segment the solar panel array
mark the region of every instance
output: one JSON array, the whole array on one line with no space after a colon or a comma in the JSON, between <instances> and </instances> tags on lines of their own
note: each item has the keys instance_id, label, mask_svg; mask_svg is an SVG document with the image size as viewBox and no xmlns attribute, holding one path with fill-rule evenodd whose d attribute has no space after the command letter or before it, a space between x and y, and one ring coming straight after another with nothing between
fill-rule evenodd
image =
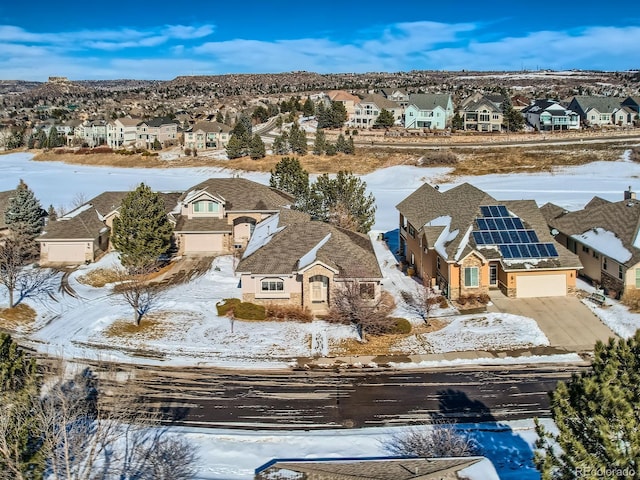
<instances>
[{"instance_id":1,"label":"solar panel array","mask_svg":"<svg viewBox=\"0 0 640 480\"><path fill-rule=\"evenodd\" d=\"M475 219L479 229L472 232L476 245L494 245L498 247L503 258L508 259L543 258L557 257L558 253L553 243L544 243L540 242L535 231L530 229L526 229L521 219L517 217L511 217L506 207L502 205L480 206L483 217Z\"/></svg>"}]
</instances>

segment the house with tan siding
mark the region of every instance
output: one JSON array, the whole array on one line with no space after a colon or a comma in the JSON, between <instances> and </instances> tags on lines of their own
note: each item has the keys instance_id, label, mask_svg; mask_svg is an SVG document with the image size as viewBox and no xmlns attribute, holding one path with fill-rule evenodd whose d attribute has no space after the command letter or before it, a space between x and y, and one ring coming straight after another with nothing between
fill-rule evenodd
<instances>
[{"instance_id":1,"label":"house with tan siding","mask_svg":"<svg viewBox=\"0 0 640 480\"><path fill-rule=\"evenodd\" d=\"M582 210L571 212L549 202L541 208L555 237L556 242L577 255L584 267L580 272L582 276L603 289L605 293L614 297L619 297L626 292L640 288L640 202L630 188L625 193L622 201L612 202L595 196Z\"/></svg>"},{"instance_id":2,"label":"house with tan siding","mask_svg":"<svg viewBox=\"0 0 640 480\"><path fill-rule=\"evenodd\" d=\"M226 147L231 135L231 128L227 125L216 122L210 122L199 122L184 132L184 146L191 149L202 150L222 149Z\"/></svg>"},{"instance_id":3,"label":"house with tan siding","mask_svg":"<svg viewBox=\"0 0 640 480\"><path fill-rule=\"evenodd\" d=\"M323 315L329 312L336 289L344 288L346 282L357 282L360 295L374 302L380 298L382 276L369 236L347 230L319 221L314 221L305 213L284 209L257 225L235 272L240 275L243 301L262 304L271 303L293 305L309 309L314 315Z\"/></svg>"},{"instance_id":4,"label":"house with tan siding","mask_svg":"<svg viewBox=\"0 0 640 480\"><path fill-rule=\"evenodd\" d=\"M545 219L534 200L499 201L467 182L444 192L428 184L422 186L397 205L399 216L400 252L414 273L438 289L449 298L454 300L461 296L487 293L492 289L499 289L509 297L564 296L575 288L577 272L581 267L577 256L555 243L549 232Z\"/></svg>"}]
</instances>

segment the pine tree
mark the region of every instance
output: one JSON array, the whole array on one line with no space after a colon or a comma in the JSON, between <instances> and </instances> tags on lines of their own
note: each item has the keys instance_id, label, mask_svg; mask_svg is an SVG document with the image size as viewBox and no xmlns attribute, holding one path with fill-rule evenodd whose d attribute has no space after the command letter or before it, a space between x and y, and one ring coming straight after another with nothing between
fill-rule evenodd
<instances>
[{"instance_id":1,"label":"pine tree","mask_svg":"<svg viewBox=\"0 0 640 480\"><path fill-rule=\"evenodd\" d=\"M329 156L335 156L337 153L337 149L335 144L327 142L326 147L326 155Z\"/></svg>"},{"instance_id":2,"label":"pine tree","mask_svg":"<svg viewBox=\"0 0 640 480\"><path fill-rule=\"evenodd\" d=\"M220 124L224 123L224 117L221 111L219 110L216 114L215 120L217 121L215 122L222 123Z\"/></svg>"},{"instance_id":3,"label":"pine tree","mask_svg":"<svg viewBox=\"0 0 640 480\"><path fill-rule=\"evenodd\" d=\"M261 138L259 134L254 134L252 138L249 151L249 155L251 159L255 160L266 157L266 149L264 143Z\"/></svg>"},{"instance_id":4,"label":"pine tree","mask_svg":"<svg viewBox=\"0 0 640 480\"><path fill-rule=\"evenodd\" d=\"M307 97L307 98L302 108L302 112L305 117L309 117L313 116L315 112L315 108L311 98Z\"/></svg>"},{"instance_id":5,"label":"pine tree","mask_svg":"<svg viewBox=\"0 0 640 480\"><path fill-rule=\"evenodd\" d=\"M550 433L536 420L536 428L539 438L536 444L535 464L542 475L543 480L583 478L617 478L640 479L640 379L640 329L633 338L616 340L612 338L606 345L601 342L596 343L591 370L579 374L574 374L568 383L561 382L551 396L551 413L559 432L556 436ZM615 472L617 468L620 473L603 474L597 472Z\"/></svg>"},{"instance_id":6,"label":"pine tree","mask_svg":"<svg viewBox=\"0 0 640 480\"><path fill-rule=\"evenodd\" d=\"M0 443L0 474L3 478L30 479L41 478L45 463L42 439L42 426L38 423L38 418L34 413L39 390L39 378L34 360L27 357L10 336L4 333L0 333L0 403L2 407L2 420L0 424L2 439Z\"/></svg>"},{"instance_id":7,"label":"pine tree","mask_svg":"<svg viewBox=\"0 0 640 480\"><path fill-rule=\"evenodd\" d=\"M47 148L48 144L48 138L46 134L43 129L39 129L38 134L38 148Z\"/></svg>"},{"instance_id":8,"label":"pine tree","mask_svg":"<svg viewBox=\"0 0 640 480\"><path fill-rule=\"evenodd\" d=\"M346 153L347 145L347 143L345 138L343 134L340 134L338 137L335 145L337 152L342 153Z\"/></svg>"},{"instance_id":9,"label":"pine tree","mask_svg":"<svg viewBox=\"0 0 640 480\"><path fill-rule=\"evenodd\" d=\"M324 132L322 129L318 129L316 132L313 149L313 155L323 155L325 151L326 147L326 137Z\"/></svg>"},{"instance_id":10,"label":"pine tree","mask_svg":"<svg viewBox=\"0 0 640 480\"><path fill-rule=\"evenodd\" d=\"M48 207L47 214L47 220L49 223L57 221L58 215L56 210L54 206L52 204Z\"/></svg>"},{"instance_id":11,"label":"pine tree","mask_svg":"<svg viewBox=\"0 0 640 480\"><path fill-rule=\"evenodd\" d=\"M153 150L161 150L162 148L162 146L158 138L155 138L152 146Z\"/></svg>"},{"instance_id":12,"label":"pine tree","mask_svg":"<svg viewBox=\"0 0 640 480\"><path fill-rule=\"evenodd\" d=\"M347 113L346 108L343 103L339 102L332 102L331 109L331 113L330 115L333 128L342 128L348 117Z\"/></svg>"},{"instance_id":13,"label":"pine tree","mask_svg":"<svg viewBox=\"0 0 640 480\"><path fill-rule=\"evenodd\" d=\"M395 123L395 119L393 113L383 108L376 119L375 124L376 126L385 127L392 127Z\"/></svg>"},{"instance_id":14,"label":"pine tree","mask_svg":"<svg viewBox=\"0 0 640 480\"><path fill-rule=\"evenodd\" d=\"M346 146L345 153L349 155L354 155L355 153L355 146L354 141L352 136L349 136L347 140Z\"/></svg>"},{"instance_id":15,"label":"pine tree","mask_svg":"<svg viewBox=\"0 0 640 480\"><path fill-rule=\"evenodd\" d=\"M231 135L231 136L226 147L226 152L229 159L233 159L240 158L245 156L245 148L242 141L239 136L235 135Z\"/></svg>"},{"instance_id":16,"label":"pine tree","mask_svg":"<svg viewBox=\"0 0 640 480\"><path fill-rule=\"evenodd\" d=\"M291 150L289 144L289 139L287 131L283 131L281 135L277 136L274 140L272 150L275 155L284 155L288 154Z\"/></svg>"},{"instance_id":17,"label":"pine tree","mask_svg":"<svg viewBox=\"0 0 640 480\"><path fill-rule=\"evenodd\" d=\"M111 240L115 249L119 251L122 265L134 271L146 270L156 265L160 256L167 253L171 247L172 227L167 215L163 199L142 182L135 190L128 193L122 201L119 216L114 219Z\"/></svg>"},{"instance_id":18,"label":"pine tree","mask_svg":"<svg viewBox=\"0 0 640 480\"><path fill-rule=\"evenodd\" d=\"M302 166L298 159L294 157L283 157L276 165L273 171L271 169L270 186L291 194L297 199L303 199L306 195L309 189L309 174Z\"/></svg>"},{"instance_id":19,"label":"pine tree","mask_svg":"<svg viewBox=\"0 0 640 480\"><path fill-rule=\"evenodd\" d=\"M289 135L289 144L292 152L301 155L305 155L307 152L307 142L306 133L304 130L300 129L297 123L293 123Z\"/></svg>"},{"instance_id":20,"label":"pine tree","mask_svg":"<svg viewBox=\"0 0 640 480\"><path fill-rule=\"evenodd\" d=\"M452 129L456 130L460 130L464 129L464 121L462 117L459 113L460 112L456 112L452 119L451 124Z\"/></svg>"},{"instance_id":21,"label":"pine tree","mask_svg":"<svg viewBox=\"0 0 640 480\"><path fill-rule=\"evenodd\" d=\"M50 128L49 133L47 140L47 144L48 148L55 148L59 146L60 146L60 140L59 135L55 126L52 125Z\"/></svg>"},{"instance_id":22,"label":"pine tree","mask_svg":"<svg viewBox=\"0 0 640 480\"><path fill-rule=\"evenodd\" d=\"M33 193L22 179L21 179L15 191L15 194L10 198L5 213L5 222L14 236L20 236L22 241L26 241L30 244L25 246L26 250L35 247L35 240L40 234L44 225L44 221L45 213L41 207L40 203Z\"/></svg>"}]
</instances>

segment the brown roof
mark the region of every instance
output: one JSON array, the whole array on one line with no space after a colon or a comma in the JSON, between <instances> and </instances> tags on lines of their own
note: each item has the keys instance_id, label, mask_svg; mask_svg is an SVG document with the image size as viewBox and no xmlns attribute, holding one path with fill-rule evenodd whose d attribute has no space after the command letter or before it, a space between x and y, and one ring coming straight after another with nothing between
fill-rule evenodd
<instances>
[{"instance_id":1,"label":"brown roof","mask_svg":"<svg viewBox=\"0 0 640 480\"><path fill-rule=\"evenodd\" d=\"M284 192L269 187L259 183L242 178L214 178L203 181L191 188L182 196L181 201L184 201L191 192L205 190L211 194L222 197L226 200L225 207L226 212L259 211L275 212L286 206L290 205L294 202L294 198Z\"/></svg>"},{"instance_id":2,"label":"brown roof","mask_svg":"<svg viewBox=\"0 0 640 480\"><path fill-rule=\"evenodd\" d=\"M331 91L327 94L331 101L337 101L342 102L351 101L357 104L360 100L359 96L354 95L342 90L337 90L335 91Z\"/></svg>"},{"instance_id":3,"label":"brown roof","mask_svg":"<svg viewBox=\"0 0 640 480\"><path fill-rule=\"evenodd\" d=\"M217 122L211 122L205 121L207 122L199 122L193 125L193 126L190 130L193 132L200 130L204 132L219 133L229 133L232 129L228 126L224 124Z\"/></svg>"},{"instance_id":4,"label":"brown roof","mask_svg":"<svg viewBox=\"0 0 640 480\"><path fill-rule=\"evenodd\" d=\"M204 233L223 232L228 233L232 232L232 227L228 224L226 219L214 218L192 218L190 219L185 216L179 215L174 231L178 232L187 233L187 232L198 233Z\"/></svg>"},{"instance_id":5,"label":"brown roof","mask_svg":"<svg viewBox=\"0 0 640 480\"><path fill-rule=\"evenodd\" d=\"M603 201L589 202L590 206L578 211L567 213L549 221L549 225L568 236L580 235L591 229L601 228L615 234L622 244L633 256L623 264L630 267L640 262L640 249L635 247L634 244L640 228L640 200L630 199L616 202Z\"/></svg>"},{"instance_id":6,"label":"brown roof","mask_svg":"<svg viewBox=\"0 0 640 480\"><path fill-rule=\"evenodd\" d=\"M316 247L315 259L339 271L338 276L345 278L378 278L382 276L370 239L365 235L339 228L321 221L301 221L302 217L292 215L287 219L279 218L278 226L283 228L272 235L270 240L240 261L236 271L264 274L290 274L306 267L299 262ZM251 250L251 242L258 241L255 233L247 248ZM293 219L292 223L286 222Z\"/></svg>"},{"instance_id":7,"label":"brown roof","mask_svg":"<svg viewBox=\"0 0 640 480\"><path fill-rule=\"evenodd\" d=\"M374 104L381 109L391 110L400 108L400 106L397 102L390 100L379 94L369 94L359 101L360 104L370 103Z\"/></svg>"},{"instance_id":8,"label":"brown roof","mask_svg":"<svg viewBox=\"0 0 640 480\"><path fill-rule=\"evenodd\" d=\"M351 459L347 460L334 459L288 460L277 461L266 468L256 472L256 478L271 478L281 470L306 474L311 478L331 478L373 480L439 480L443 478L458 478L456 473L481 461L482 457L471 457L467 458L440 458L436 459L424 458Z\"/></svg>"},{"instance_id":9,"label":"brown roof","mask_svg":"<svg viewBox=\"0 0 640 480\"><path fill-rule=\"evenodd\" d=\"M481 216L480 205L503 205L521 219L527 228L535 231L540 242L555 242L549 232L546 219L534 200L499 201L483 191L468 183L464 183L449 190L442 192L427 184L423 185L397 205L397 209L414 227L420 234L424 234L428 248L435 248L436 240L446 233L442 223L435 220L441 217L451 217L448 232L457 232L454 238L443 246L448 261L458 261L473 251L477 251L488 259L501 259L500 255L495 248L476 246L472 235L467 235L471 228L475 230L475 219ZM581 268L580 262L576 256L561 246L555 245L559 257L538 261L534 268ZM526 268L511 258L505 268L512 269Z\"/></svg>"}]
</instances>

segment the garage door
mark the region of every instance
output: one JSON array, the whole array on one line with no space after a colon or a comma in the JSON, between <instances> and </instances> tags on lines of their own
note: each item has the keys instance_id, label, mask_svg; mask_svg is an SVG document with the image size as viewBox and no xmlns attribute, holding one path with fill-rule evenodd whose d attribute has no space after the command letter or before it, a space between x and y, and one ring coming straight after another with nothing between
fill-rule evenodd
<instances>
[{"instance_id":1,"label":"garage door","mask_svg":"<svg viewBox=\"0 0 640 480\"><path fill-rule=\"evenodd\" d=\"M566 296L566 276L563 274L555 275L538 275L534 276L528 275L518 275L516 278L516 297L521 298L561 296Z\"/></svg>"},{"instance_id":2,"label":"garage door","mask_svg":"<svg viewBox=\"0 0 640 480\"><path fill-rule=\"evenodd\" d=\"M223 251L222 243L223 235L219 234L188 234L184 236L184 254L195 253L219 253Z\"/></svg>"},{"instance_id":3,"label":"garage door","mask_svg":"<svg viewBox=\"0 0 640 480\"><path fill-rule=\"evenodd\" d=\"M76 243L56 243L50 242L48 245L48 261L54 263L84 263L85 261L86 242Z\"/></svg>"}]
</instances>

